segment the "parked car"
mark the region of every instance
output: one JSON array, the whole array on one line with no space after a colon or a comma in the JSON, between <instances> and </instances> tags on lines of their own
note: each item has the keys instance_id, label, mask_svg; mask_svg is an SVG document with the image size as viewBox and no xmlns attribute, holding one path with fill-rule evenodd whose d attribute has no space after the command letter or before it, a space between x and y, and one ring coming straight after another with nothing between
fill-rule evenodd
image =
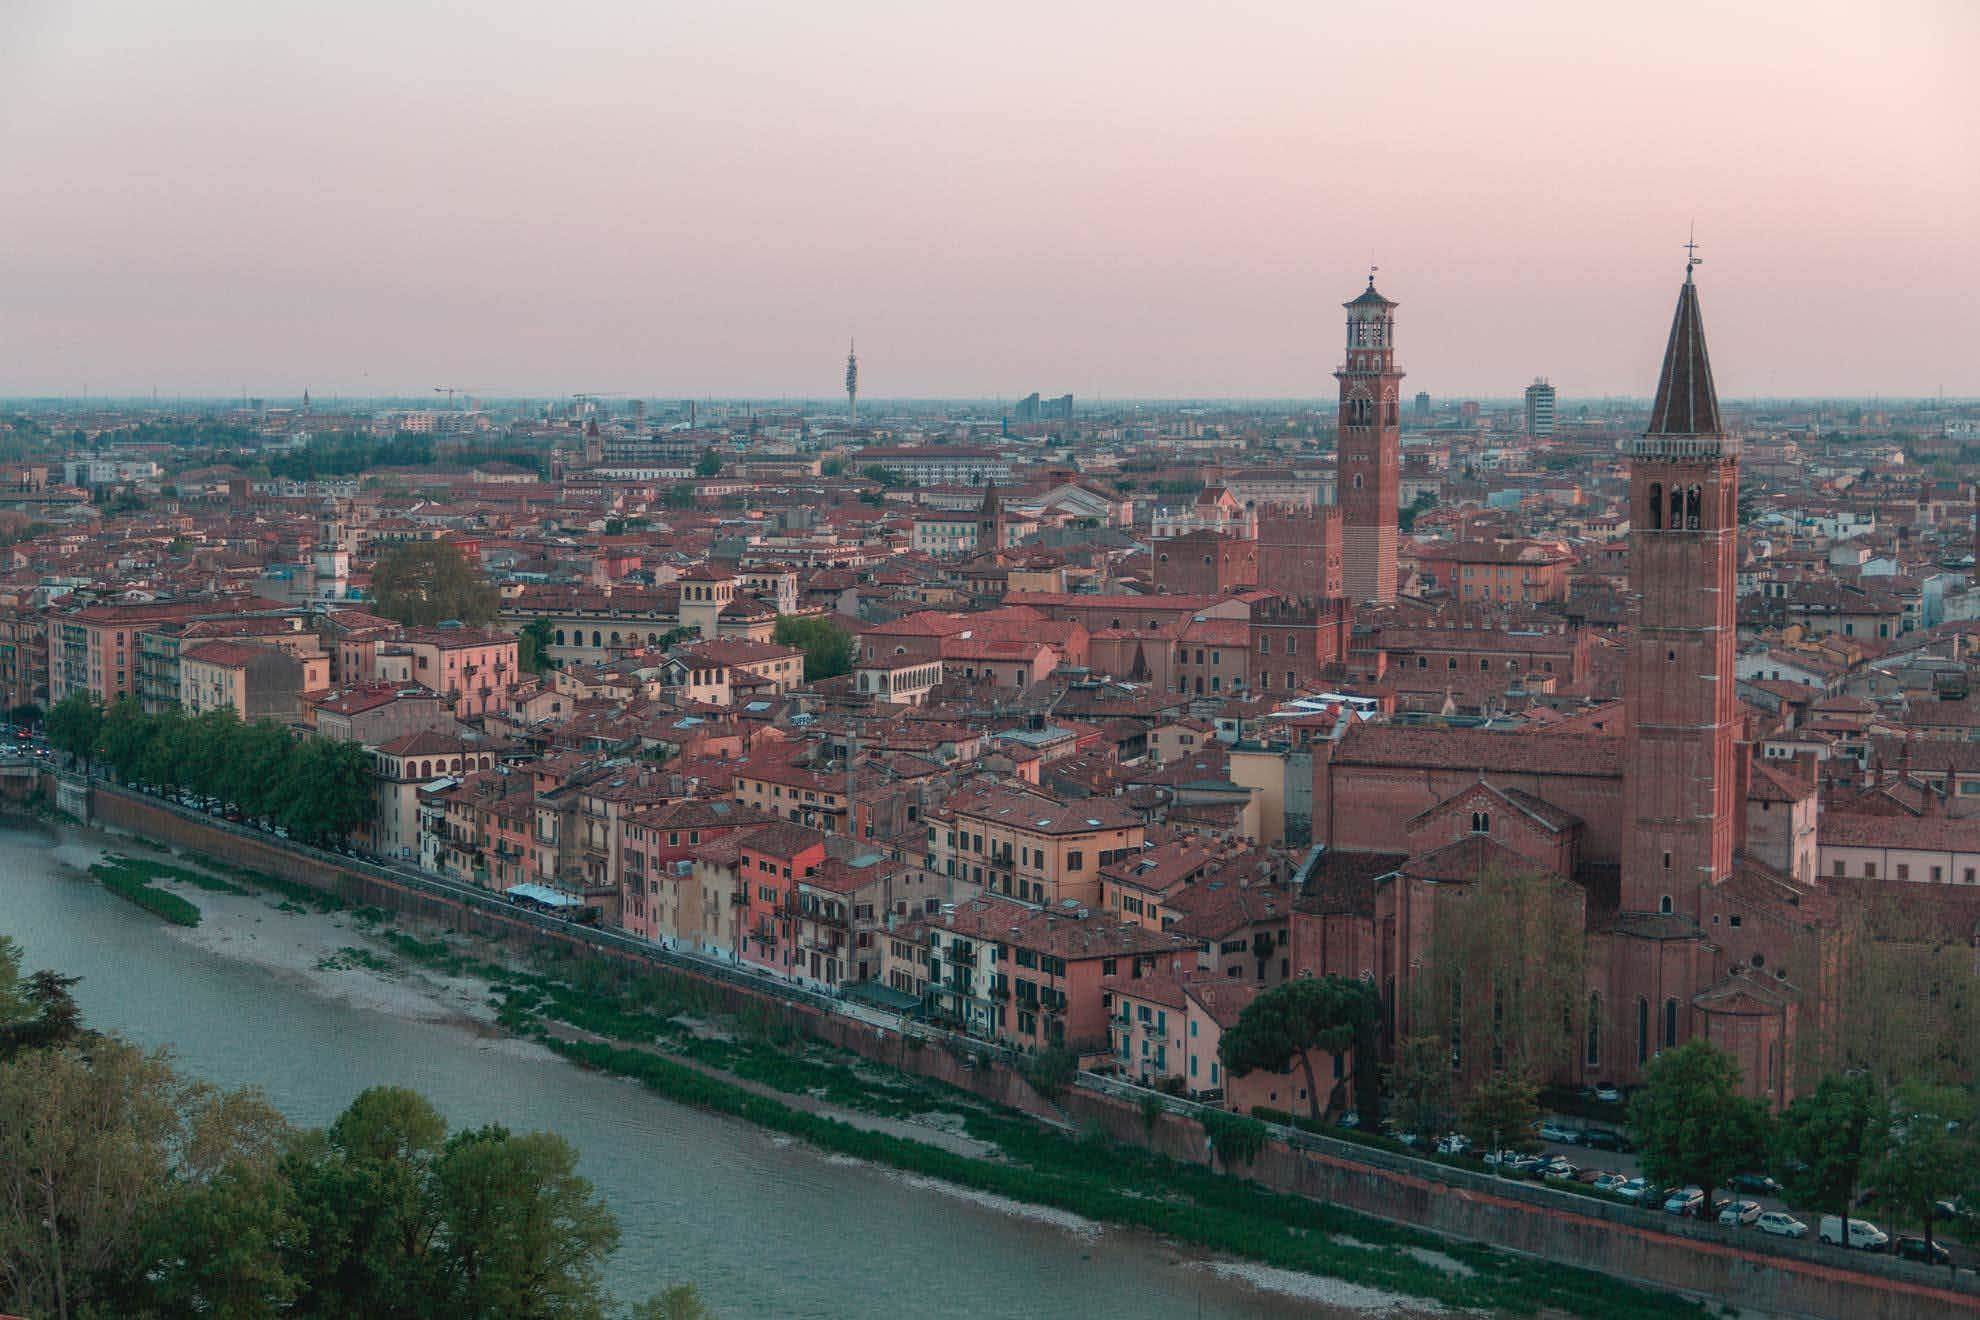
<instances>
[{"instance_id":1,"label":"parked car","mask_svg":"<svg viewBox=\"0 0 1980 1320\"><path fill-rule=\"evenodd\" d=\"M1618 1194L1629 1201L1647 1202L1653 1189L1646 1179L1638 1176L1626 1180L1623 1184L1615 1189Z\"/></svg>"},{"instance_id":2,"label":"parked car","mask_svg":"<svg viewBox=\"0 0 1980 1320\"><path fill-rule=\"evenodd\" d=\"M1541 1140L1562 1144L1580 1144L1582 1134L1578 1131L1544 1119L1534 1127Z\"/></svg>"},{"instance_id":3,"label":"parked car","mask_svg":"<svg viewBox=\"0 0 1980 1320\"><path fill-rule=\"evenodd\" d=\"M1898 1239L1893 1251L1898 1258L1934 1265L1948 1265L1952 1262L1950 1252L1939 1242L1928 1242L1921 1236L1905 1236Z\"/></svg>"},{"instance_id":4,"label":"parked car","mask_svg":"<svg viewBox=\"0 0 1980 1320\"><path fill-rule=\"evenodd\" d=\"M1626 1134L1612 1128L1592 1127L1581 1133L1582 1143L1591 1149L1619 1152L1629 1152L1634 1150L1634 1144Z\"/></svg>"},{"instance_id":5,"label":"parked car","mask_svg":"<svg viewBox=\"0 0 1980 1320\"><path fill-rule=\"evenodd\" d=\"M1596 1190L1622 1194L1631 1181L1620 1173L1612 1171L1603 1171L1593 1180L1592 1185Z\"/></svg>"},{"instance_id":6,"label":"parked car","mask_svg":"<svg viewBox=\"0 0 1980 1320\"><path fill-rule=\"evenodd\" d=\"M1614 1083L1608 1082L1599 1082L1594 1089L1594 1096L1598 1101L1609 1102L1620 1102L1622 1098L1621 1090Z\"/></svg>"},{"instance_id":7,"label":"parked car","mask_svg":"<svg viewBox=\"0 0 1980 1320\"><path fill-rule=\"evenodd\" d=\"M1493 1151L1488 1151L1482 1157L1483 1162L1488 1166L1511 1165L1519 1158L1519 1152L1509 1149Z\"/></svg>"},{"instance_id":8,"label":"parked car","mask_svg":"<svg viewBox=\"0 0 1980 1320\"><path fill-rule=\"evenodd\" d=\"M1738 1227L1752 1225L1757 1221L1761 1213L1761 1208L1758 1203L1750 1200L1736 1200L1726 1204L1719 1214L1718 1221L1721 1225Z\"/></svg>"},{"instance_id":9,"label":"parked car","mask_svg":"<svg viewBox=\"0 0 1980 1320\"><path fill-rule=\"evenodd\" d=\"M1578 1172L1577 1166L1563 1157L1555 1156L1545 1162L1537 1172L1537 1176L1549 1181L1560 1182L1573 1182Z\"/></svg>"},{"instance_id":10,"label":"parked car","mask_svg":"<svg viewBox=\"0 0 1980 1320\"><path fill-rule=\"evenodd\" d=\"M1609 1175L1611 1171L1593 1167L1583 1167L1575 1174L1575 1182L1592 1186L1600 1179Z\"/></svg>"},{"instance_id":11,"label":"parked car","mask_svg":"<svg viewBox=\"0 0 1980 1320\"><path fill-rule=\"evenodd\" d=\"M1440 1139L1436 1145L1436 1153L1449 1156L1460 1156L1468 1153L1471 1149L1472 1144L1468 1138L1459 1133L1451 1133Z\"/></svg>"},{"instance_id":12,"label":"parked car","mask_svg":"<svg viewBox=\"0 0 1980 1320\"><path fill-rule=\"evenodd\" d=\"M1663 1203L1663 1210L1670 1215L1693 1215L1703 1205L1704 1197L1702 1189L1693 1186L1672 1190Z\"/></svg>"},{"instance_id":13,"label":"parked car","mask_svg":"<svg viewBox=\"0 0 1980 1320\"><path fill-rule=\"evenodd\" d=\"M1762 1213L1755 1223L1761 1231L1773 1235L1800 1239L1807 1235L1807 1225L1786 1212L1777 1210Z\"/></svg>"},{"instance_id":14,"label":"parked car","mask_svg":"<svg viewBox=\"0 0 1980 1320\"><path fill-rule=\"evenodd\" d=\"M1889 1236L1872 1222L1851 1217L1847 1224L1847 1248L1877 1251L1885 1248L1889 1242ZM1845 1245L1845 1231L1839 1217L1825 1214L1820 1220L1818 1235L1820 1241L1833 1245Z\"/></svg>"},{"instance_id":15,"label":"parked car","mask_svg":"<svg viewBox=\"0 0 1980 1320\"><path fill-rule=\"evenodd\" d=\"M1336 1122L1339 1127L1352 1130L1358 1128L1360 1124L1358 1111L1350 1110L1340 1115Z\"/></svg>"},{"instance_id":16,"label":"parked car","mask_svg":"<svg viewBox=\"0 0 1980 1320\"><path fill-rule=\"evenodd\" d=\"M1537 1176L1537 1172L1545 1162L1541 1157L1528 1154L1517 1154L1508 1162L1502 1162L1500 1169L1521 1176Z\"/></svg>"},{"instance_id":17,"label":"parked car","mask_svg":"<svg viewBox=\"0 0 1980 1320\"><path fill-rule=\"evenodd\" d=\"M1770 1176L1760 1173L1749 1172L1737 1174L1732 1177L1729 1185L1735 1190L1760 1195L1778 1196L1782 1190L1781 1184Z\"/></svg>"},{"instance_id":18,"label":"parked car","mask_svg":"<svg viewBox=\"0 0 1980 1320\"><path fill-rule=\"evenodd\" d=\"M1959 1199L1954 1198L1936 1200L1933 1207L1933 1215L1935 1219L1957 1221L1968 1217L1968 1213Z\"/></svg>"}]
</instances>

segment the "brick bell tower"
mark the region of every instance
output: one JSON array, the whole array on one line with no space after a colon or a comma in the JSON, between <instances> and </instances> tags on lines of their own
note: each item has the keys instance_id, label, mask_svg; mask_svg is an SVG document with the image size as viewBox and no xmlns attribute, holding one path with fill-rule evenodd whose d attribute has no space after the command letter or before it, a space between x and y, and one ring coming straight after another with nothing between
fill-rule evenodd
<instances>
[{"instance_id":1,"label":"brick bell tower","mask_svg":"<svg viewBox=\"0 0 1980 1320\"><path fill-rule=\"evenodd\" d=\"M1634 600L1624 688L1627 714L1621 912L1673 918L1643 925L1667 938L1700 928L1702 894L1731 875L1739 812L1739 732L1735 686L1738 440L1722 430L1692 268L1699 263L1693 254L1687 264L1646 434L1631 445L1629 572Z\"/></svg>"},{"instance_id":2,"label":"brick bell tower","mask_svg":"<svg viewBox=\"0 0 1980 1320\"><path fill-rule=\"evenodd\" d=\"M1344 594L1352 601L1390 602L1395 598L1400 474L1399 387L1403 374L1394 361L1394 303L1376 291L1372 268L1366 290L1344 306L1347 311L1345 363L1336 373L1340 391L1336 499L1341 515Z\"/></svg>"}]
</instances>

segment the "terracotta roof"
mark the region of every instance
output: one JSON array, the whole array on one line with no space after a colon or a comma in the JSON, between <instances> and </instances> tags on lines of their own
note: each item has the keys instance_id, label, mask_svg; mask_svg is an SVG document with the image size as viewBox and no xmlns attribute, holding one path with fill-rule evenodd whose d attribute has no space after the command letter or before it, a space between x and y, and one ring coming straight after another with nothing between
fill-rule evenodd
<instances>
[{"instance_id":1,"label":"terracotta roof","mask_svg":"<svg viewBox=\"0 0 1980 1320\"><path fill-rule=\"evenodd\" d=\"M1419 768L1474 769L1494 773L1531 773L1621 777L1626 740L1606 735L1562 732L1521 735L1474 729L1425 728L1371 723L1351 725L1337 745L1333 758L1336 764Z\"/></svg>"}]
</instances>

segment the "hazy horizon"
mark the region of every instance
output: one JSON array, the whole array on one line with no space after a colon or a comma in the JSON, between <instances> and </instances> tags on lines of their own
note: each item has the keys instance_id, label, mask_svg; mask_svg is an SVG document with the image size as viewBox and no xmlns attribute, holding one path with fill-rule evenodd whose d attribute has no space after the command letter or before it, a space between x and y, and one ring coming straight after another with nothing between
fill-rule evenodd
<instances>
[{"instance_id":1,"label":"hazy horizon","mask_svg":"<svg viewBox=\"0 0 1980 1320\"><path fill-rule=\"evenodd\" d=\"M0 192L13 240L0 250L0 396L429 397L434 386L536 399L597 390L660 399L830 400L856 335L866 398L972 402L1031 393L1127 401L1326 399L1340 354L1341 310L1375 262L1397 313L1405 392L1504 400L1541 375L1573 401L1649 395L1694 220L1716 381L1727 399L1900 399L1980 395L1980 116L1969 91L1980 9L1961 0L1600 9L1554 0L1483 7L1458 2L1008 5L992 13L887 3L539 6L356 1L321 10L261 4L19 0L0 11Z\"/></svg>"}]
</instances>

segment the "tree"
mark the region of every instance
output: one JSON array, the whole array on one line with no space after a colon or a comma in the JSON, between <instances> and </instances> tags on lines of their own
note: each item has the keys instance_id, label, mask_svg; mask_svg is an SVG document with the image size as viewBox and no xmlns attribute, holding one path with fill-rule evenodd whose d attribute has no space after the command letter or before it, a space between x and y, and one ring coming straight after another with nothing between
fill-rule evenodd
<instances>
[{"instance_id":1,"label":"tree","mask_svg":"<svg viewBox=\"0 0 1980 1320\"><path fill-rule=\"evenodd\" d=\"M1495 1142L1500 1149L1530 1150L1539 1148L1539 1141L1531 1128L1540 1113L1537 1083L1528 1075L1512 1072L1493 1073L1473 1087L1462 1104L1460 1121L1462 1133L1479 1148L1490 1148Z\"/></svg>"},{"instance_id":2,"label":"tree","mask_svg":"<svg viewBox=\"0 0 1980 1320\"><path fill-rule=\"evenodd\" d=\"M696 463L695 471L698 476L705 478L714 477L723 470L723 457L716 451L710 448L702 454Z\"/></svg>"},{"instance_id":3,"label":"tree","mask_svg":"<svg viewBox=\"0 0 1980 1320\"><path fill-rule=\"evenodd\" d=\"M290 748L276 810L277 819L298 839L325 842L343 838L372 817L376 806L372 756L360 743L313 736Z\"/></svg>"},{"instance_id":4,"label":"tree","mask_svg":"<svg viewBox=\"0 0 1980 1320\"><path fill-rule=\"evenodd\" d=\"M851 671L854 648L853 639L849 633L831 620L820 616L781 615L777 619L773 636L776 643L804 650L804 678L809 682L844 674Z\"/></svg>"},{"instance_id":5,"label":"tree","mask_svg":"<svg viewBox=\"0 0 1980 1320\"><path fill-rule=\"evenodd\" d=\"M444 541L424 541L401 544L381 554L373 570L373 594L377 613L406 625L431 626L451 619L474 625L486 624L495 617L499 596L454 544Z\"/></svg>"},{"instance_id":6,"label":"tree","mask_svg":"<svg viewBox=\"0 0 1980 1320\"><path fill-rule=\"evenodd\" d=\"M1438 886L1429 951L1412 987L1410 1032L1436 1035L1447 1042L1459 1076L1474 1080L1502 1070L1539 1078L1558 1075L1571 1065L1585 1011L1584 891L1550 874L1486 869L1470 884Z\"/></svg>"},{"instance_id":7,"label":"tree","mask_svg":"<svg viewBox=\"0 0 1980 1320\"><path fill-rule=\"evenodd\" d=\"M1714 1217L1714 1190L1737 1172L1759 1166L1768 1142L1768 1116L1759 1101L1741 1095L1739 1066L1732 1056L1705 1041L1695 1040L1660 1053L1646 1069L1645 1084L1630 1104L1630 1124L1639 1144L1645 1175L1667 1183L1694 1184L1704 1191L1700 1218Z\"/></svg>"},{"instance_id":8,"label":"tree","mask_svg":"<svg viewBox=\"0 0 1980 1320\"><path fill-rule=\"evenodd\" d=\"M530 619L518 633L518 667L525 672L544 673L556 667L556 661L548 654L554 643L554 631L548 618Z\"/></svg>"},{"instance_id":9,"label":"tree","mask_svg":"<svg viewBox=\"0 0 1980 1320\"><path fill-rule=\"evenodd\" d=\"M282 1160L283 1175L295 1190L303 1228L292 1263L303 1290L320 1313L395 1317L421 1314L421 1298L431 1295L438 1282L431 1251L434 1228L427 1188L430 1167L445 1139L446 1123L421 1095L400 1087L372 1087L361 1093L327 1130L298 1143Z\"/></svg>"},{"instance_id":10,"label":"tree","mask_svg":"<svg viewBox=\"0 0 1980 1320\"><path fill-rule=\"evenodd\" d=\"M524 1320L572 1320L603 1316L599 1261L618 1246L618 1227L587 1181L576 1173L577 1152L566 1140L546 1131L516 1135L496 1125L455 1134L432 1169L431 1192L442 1255L441 1280L445 1314Z\"/></svg>"},{"instance_id":11,"label":"tree","mask_svg":"<svg viewBox=\"0 0 1980 1320\"><path fill-rule=\"evenodd\" d=\"M136 779L146 758L155 729L152 719L146 715L135 698L123 695L104 714L98 739L101 754L119 780L125 782Z\"/></svg>"},{"instance_id":12,"label":"tree","mask_svg":"<svg viewBox=\"0 0 1980 1320\"><path fill-rule=\"evenodd\" d=\"M50 744L75 758L90 761L95 756L104 717L102 709L93 696L84 691L71 692L48 711L46 732Z\"/></svg>"},{"instance_id":13,"label":"tree","mask_svg":"<svg viewBox=\"0 0 1980 1320\"><path fill-rule=\"evenodd\" d=\"M1303 1068L1311 1118L1321 1118L1321 1105L1311 1052L1316 1050L1336 1054L1354 1053L1356 1102L1359 1112L1371 1120L1379 1111L1379 1067L1375 1031L1380 1019L1380 1000L1371 984L1348 978L1329 976L1321 978L1301 978L1266 989L1250 1002L1220 1040L1220 1055L1227 1071L1237 1077L1259 1069L1283 1073L1296 1062ZM1334 1109L1336 1096L1330 1094L1328 1109Z\"/></svg>"},{"instance_id":14,"label":"tree","mask_svg":"<svg viewBox=\"0 0 1980 1320\"><path fill-rule=\"evenodd\" d=\"M136 1253L142 1226L155 1211L172 1172L173 1148L182 1134L183 1089L160 1054L147 1054L121 1042L99 1041L85 1054L72 1049L28 1050L0 1068L0 1299L11 1311L66 1319L90 1305L98 1291L94 1281Z\"/></svg>"},{"instance_id":15,"label":"tree","mask_svg":"<svg viewBox=\"0 0 1980 1320\"><path fill-rule=\"evenodd\" d=\"M1455 1105L1455 1090L1448 1050L1437 1036L1416 1034L1401 1041L1387 1073L1390 1102L1389 1114L1398 1129L1406 1133L1437 1136L1447 1130ZM1372 1124L1372 1116L1364 1119Z\"/></svg>"},{"instance_id":16,"label":"tree","mask_svg":"<svg viewBox=\"0 0 1980 1320\"><path fill-rule=\"evenodd\" d=\"M827 477L839 477L845 472L846 465L844 459L839 457L825 458L821 464L821 475Z\"/></svg>"},{"instance_id":17,"label":"tree","mask_svg":"<svg viewBox=\"0 0 1980 1320\"><path fill-rule=\"evenodd\" d=\"M1921 1224L1927 1243L1932 1242L1936 1201L1980 1187L1980 1147L1971 1128L1975 1113L1974 1096L1960 1088L1912 1080L1898 1086L1887 1124L1879 1132L1868 1180L1872 1191L1888 1204L1897 1222Z\"/></svg>"},{"instance_id":18,"label":"tree","mask_svg":"<svg viewBox=\"0 0 1980 1320\"><path fill-rule=\"evenodd\" d=\"M862 469L861 475L870 480L890 489L898 488L906 485L906 477L897 469L877 464L871 464Z\"/></svg>"},{"instance_id":19,"label":"tree","mask_svg":"<svg viewBox=\"0 0 1980 1320\"><path fill-rule=\"evenodd\" d=\"M1837 938L1840 950L1830 1026L1815 1058L1802 1060L1804 1066L1830 1073L1862 1068L1888 1089L1910 1079L1969 1085L1980 1079L1980 973L1967 942L1945 939L1929 913L1891 900L1870 905L1852 904Z\"/></svg>"},{"instance_id":20,"label":"tree","mask_svg":"<svg viewBox=\"0 0 1980 1320\"><path fill-rule=\"evenodd\" d=\"M691 482L677 482L662 493L661 500L663 507L679 510L694 508L697 502L696 489Z\"/></svg>"},{"instance_id":21,"label":"tree","mask_svg":"<svg viewBox=\"0 0 1980 1320\"><path fill-rule=\"evenodd\" d=\"M1791 1201L1814 1206L1846 1219L1855 1201L1856 1190L1888 1114L1888 1106L1874 1078L1861 1074L1824 1077L1811 1092L1796 1099L1783 1114L1775 1130L1772 1167Z\"/></svg>"}]
</instances>

